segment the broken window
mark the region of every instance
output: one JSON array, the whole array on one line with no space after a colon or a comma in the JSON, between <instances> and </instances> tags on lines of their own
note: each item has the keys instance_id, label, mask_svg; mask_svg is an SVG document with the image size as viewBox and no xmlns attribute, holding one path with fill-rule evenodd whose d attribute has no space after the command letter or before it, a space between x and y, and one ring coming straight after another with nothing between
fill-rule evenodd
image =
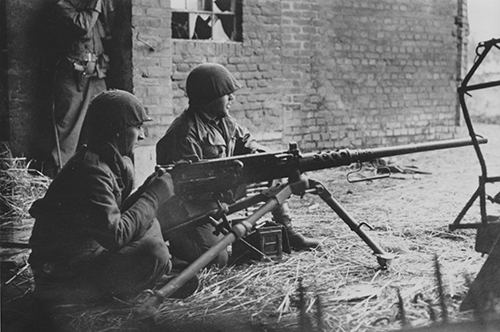
<instances>
[{"instance_id":1,"label":"broken window","mask_svg":"<svg viewBox=\"0 0 500 332\"><path fill-rule=\"evenodd\" d=\"M241 0L171 0L172 16L172 38L179 39L210 40L222 42L227 41L242 41L241 22Z\"/></svg>"}]
</instances>

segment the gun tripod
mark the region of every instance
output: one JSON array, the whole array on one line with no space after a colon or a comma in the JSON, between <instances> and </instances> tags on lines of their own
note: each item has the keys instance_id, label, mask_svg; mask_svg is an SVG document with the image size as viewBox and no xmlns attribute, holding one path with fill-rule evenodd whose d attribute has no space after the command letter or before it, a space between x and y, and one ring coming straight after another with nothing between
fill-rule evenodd
<instances>
[{"instance_id":1,"label":"gun tripod","mask_svg":"<svg viewBox=\"0 0 500 332\"><path fill-rule=\"evenodd\" d=\"M264 203L247 218L233 225L229 231L220 231L225 235L219 242L203 254L186 268L182 272L163 287L154 293L150 291L147 293L152 296L143 301L143 305L147 308L153 308L165 298L171 295L214 259L220 251L225 250L227 246L250 233L258 223L259 219L276 208L287 200L293 195L302 195L306 193L310 193L318 195L372 250L379 264L381 269L386 269L393 256L386 252L366 234L362 228L364 226L371 227L366 223L357 223L322 184L314 180L301 178L291 183L284 184L270 188L255 196L244 198L227 207L221 206L219 210L213 214L213 219L225 219L227 215L237 212L260 203ZM187 223L191 223L206 217L206 213L202 216L190 219Z\"/></svg>"}]
</instances>

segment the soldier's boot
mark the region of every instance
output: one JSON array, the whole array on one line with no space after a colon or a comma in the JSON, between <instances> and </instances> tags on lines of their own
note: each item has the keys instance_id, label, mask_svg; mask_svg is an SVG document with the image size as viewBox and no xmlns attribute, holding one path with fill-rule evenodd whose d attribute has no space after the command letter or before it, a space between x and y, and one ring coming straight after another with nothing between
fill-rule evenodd
<instances>
[{"instance_id":1,"label":"soldier's boot","mask_svg":"<svg viewBox=\"0 0 500 332\"><path fill-rule=\"evenodd\" d=\"M276 221L284 226L287 234L290 246L294 250L299 251L306 250L310 250L315 248L319 248L320 241L316 239L312 238L306 237L299 233L293 228L291 219L287 216L283 216L283 217Z\"/></svg>"}]
</instances>

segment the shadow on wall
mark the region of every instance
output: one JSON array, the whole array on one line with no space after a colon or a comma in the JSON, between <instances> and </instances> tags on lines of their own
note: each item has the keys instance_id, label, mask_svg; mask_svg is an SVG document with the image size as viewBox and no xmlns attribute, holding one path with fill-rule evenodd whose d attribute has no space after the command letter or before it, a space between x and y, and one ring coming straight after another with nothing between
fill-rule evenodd
<instances>
[{"instance_id":1,"label":"shadow on wall","mask_svg":"<svg viewBox=\"0 0 500 332\"><path fill-rule=\"evenodd\" d=\"M36 87L34 90L35 110L34 118L35 122L36 134L32 139L32 143L30 147L31 157L38 159L44 159L49 152L54 136L51 118L52 110L52 101L54 81L55 66L57 59L57 50L58 44L57 31L54 30L56 25L54 21L53 6L56 1L44 1L39 11L32 21L28 21L30 25L28 29L29 43L35 46L36 52L38 54L36 67L34 69L34 75Z\"/></svg>"},{"instance_id":2,"label":"shadow on wall","mask_svg":"<svg viewBox=\"0 0 500 332\"><path fill-rule=\"evenodd\" d=\"M7 38L6 33L6 1L0 1L0 70L0 141L7 141L8 139L9 128L8 119L8 109L7 76L7 46L6 42Z\"/></svg>"},{"instance_id":3,"label":"shadow on wall","mask_svg":"<svg viewBox=\"0 0 500 332\"><path fill-rule=\"evenodd\" d=\"M114 0L115 16L114 24L112 28L112 38L108 53L110 57L110 68L106 81L108 88L115 88L133 92L132 57L132 42L133 32L131 23L132 17L132 5L131 0Z\"/></svg>"}]
</instances>

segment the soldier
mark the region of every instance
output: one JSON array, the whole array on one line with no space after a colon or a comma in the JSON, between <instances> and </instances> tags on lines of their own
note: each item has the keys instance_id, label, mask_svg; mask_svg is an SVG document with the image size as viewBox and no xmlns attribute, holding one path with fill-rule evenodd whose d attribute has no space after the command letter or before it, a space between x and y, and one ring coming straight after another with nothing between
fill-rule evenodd
<instances>
[{"instance_id":1,"label":"soldier","mask_svg":"<svg viewBox=\"0 0 500 332\"><path fill-rule=\"evenodd\" d=\"M195 67L188 76L186 83L186 90L189 101L189 107L174 121L156 147L158 164L167 164L184 160L197 160L219 158L265 151L264 147L257 143L248 131L237 123L235 119L229 114L231 104L234 99L233 93L241 87L230 72L222 65L211 63L207 63ZM189 262L193 261L218 241L222 235L214 235L212 226L207 222L183 227L171 234L164 234L169 240L173 256ZM284 226L287 232L291 247L296 250L302 250L316 247L319 242L313 239L309 239L298 233L293 229L287 205L283 204L273 212L274 220ZM203 210L202 206L210 206L211 200L201 197L194 201L184 201L178 203L183 209L196 211ZM167 225L179 216L171 215L172 210L166 210L161 206L158 216L161 226ZM212 263L219 265L226 265L228 258L227 252L223 251Z\"/></svg>"},{"instance_id":2,"label":"soldier","mask_svg":"<svg viewBox=\"0 0 500 332\"><path fill-rule=\"evenodd\" d=\"M31 215L36 219L30 240L32 251L29 260L35 276L35 295L43 301L75 303L99 299L106 295L127 296L150 287L171 269L170 254L161 233L160 226L155 216L158 207L173 195L173 186L170 175L151 177L134 195L129 196L133 186L133 165L130 158L138 141L144 138L142 127L143 122L150 120L138 99L128 92L117 90L100 93L90 104L86 122L89 126L89 142L72 157L53 181L44 197L34 203L30 210Z\"/></svg>"},{"instance_id":3,"label":"soldier","mask_svg":"<svg viewBox=\"0 0 500 332\"><path fill-rule=\"evenodd\" d=\"M105 48L111 38L111 20L113 12L112 0L59 0L55 5L54 22L57 35L50 37L58 40L54 81L53 105L52 116L55 140L48 158L44 166L44 172L52 177L58 172L75 152L80 141L86 141L85 132L82 127L90 100L99 93L107 89L105 79L109 64L109 59L105 52ZM80 138L83 130L83 138Z\"/></svg>"}]
</instances>

